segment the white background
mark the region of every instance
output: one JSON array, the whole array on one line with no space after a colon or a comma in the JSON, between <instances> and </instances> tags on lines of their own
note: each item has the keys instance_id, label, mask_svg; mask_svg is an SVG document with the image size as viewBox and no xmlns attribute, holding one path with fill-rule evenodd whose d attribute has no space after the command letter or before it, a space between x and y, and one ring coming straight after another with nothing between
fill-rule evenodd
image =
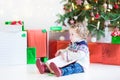
<instances>
[{"instance_id":1,"label":"white background","mask_svg":"<svg viewBox=\"0 0 120 80\"><path fill-rule=\"evenodd\" d=\"M45 29L51 27L49 26L54 26L56 25L55 21L57 20L57 16L55 16L59 13L63 13L63 6L60 2L63 0L0 0L0 27L4 27L4 22L7 21L21 20L24 21L25 25L25 29L41 29L39 28Z\"/></svg>"}]
</instances>

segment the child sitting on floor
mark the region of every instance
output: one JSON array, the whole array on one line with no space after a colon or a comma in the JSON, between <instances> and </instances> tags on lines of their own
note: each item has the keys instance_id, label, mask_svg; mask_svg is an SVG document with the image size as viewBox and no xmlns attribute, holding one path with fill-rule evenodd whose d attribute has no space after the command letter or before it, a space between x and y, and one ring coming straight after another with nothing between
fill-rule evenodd
<instances>
[{"instance_id":1,"label":"child sitting on floor","mask_svg":"<svg viewBox=\"0 0 120 80\"><path fill-rule=\"evenodd\" d=\"M86 72L87 68L88 70L89 64L89 51L88 46L86 41L88 34L88 30L85 24L83 22L79 23L81 22L77 23L73 25L69 28L70 39L71 43L70 44L67 48L63 49L57 51L55 56L62 56L63 59L68 62L73 60L77 60L75 62L68 65L60 68L60 67L57 66L54 62L54 61L50 63L49 67L47 66L38 59L37 60L36 65L41 74L42 74L49 71L50 68L57 77L62 76L68 75L70 74L81 73Z\"/></svg>"}]
</instances>

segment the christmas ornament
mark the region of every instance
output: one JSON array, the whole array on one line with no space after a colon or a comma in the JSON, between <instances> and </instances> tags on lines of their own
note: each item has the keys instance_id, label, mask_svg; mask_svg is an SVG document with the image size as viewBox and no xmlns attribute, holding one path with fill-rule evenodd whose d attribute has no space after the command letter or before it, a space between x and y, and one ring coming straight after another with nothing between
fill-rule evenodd
<instances>
[{"instance_id":1,"label":"christmas ornament","mask_svg":"<svg viewBox=\"0 0 120 80\"><path fill-rule=\"evenodd\" d=\"M74 19L70 20L70 24L74 24L76 22L73 20Z\"/></svg>"},{"instance_id":2,"label":"christmas ornament","mask_svg":"<svg viewBox=\"0 0 120 80\"><path fill-rule=\"evenodd\" d=\"M120 32L118 27L117 26L111 34L111 36L120 36Z\"/></svg>"},{"instance_id":3,"label":"christmas ornament","mask_svg":"<svg viewBox=\"0 0 120 80\"><path fill-rule=\"evenodd\" d=\"M91 36L96 36L97 39L101 39L99 38L106 36L104 35L105 33L105 29L106 25L108 28L111 27L120 26L120 23L118 24L117 22L119 21L120 22L120 10L117 9L120 9L120 0L101 0L103 1L99 0L63 0L65 3L66 4L62 7L66 7L64 9L65 13L61 14L60 15L58 19L58 23L63 24L61 25L66 25L67 27L67 23L70 28L70 25L75 24L77 22L83 22L85 18L85 16L88 20L88 26L87 26L89 30L90 34L94 34Z\"/></svg>"},{"instance_id":4,"label":"christmas ornament","mask_svg":"<svg viewBox=\"0 0 120 80\"><path fill-rule=\"evenodd\" d=\"M113 8L112 4L108 4L108 9L113 9Z\"/></svg>"},{"instance_id":5,"label":"christmas ornament","mask_svg":"<svg viewBox=\"0 0 120 80\"><path fill-rule=\"evenodd\" d=\"M96 42L97 38L96 40L96 37L92 37L91 40L91 42Z\"/></svg>"},{"instance_id":6,"label":"christmas ornament","mask_svg":"<svg viewBox=\"0 0 120 80\"><path fill-rule=\"evenodd\" d=\"M107 3L105 3L103 4L104 10L105 13L107 10Z\"/></svg>"},{"instance_id":7,"label":"christmas ornament","mask_svg":"<svg viewBox=\"0 0 120 80\"><path fill-rule=\"evenodd\" d=\"M104 24L106 26L108 26L110 24L110 20L106 20Z\"/></svg>"},{"instance_id":8,"label":"christmas ornament","mask_svg":"<svg viewBox=\"0 0 120 80\"><path fill-rule=\"evenodd\" d=\"M76 23L75 20L76 19L71 19L67 22L69 22L70 25L71 23L71 25Z\"/></svg>"},{"instance_id":9,"label":"christmas ornament","mask_svg":"<svg viewBox=\"0 0 120 80\"><path fill-rule=\"evenodd\" d=\"M85 10L87 10L91 9L91 6L88 4L85 5Z\"/></svg>"},{"instance_id":10,"label":"christmas ornament","mask_svg":"<svg viewBox=\"0 0 120 80\"><path fill-rule=\"evenodd\" d=\"M84 2L81 0L76 0L76 4L79 5L80 5Z\"/></svg>"},{"instance_id":11,"label":"christmas ornament","mask_svg":"<svg viewBox=\"0 0 120 80\"><path fill-rule=\"evenodd\" d=\"M74 16L75 21L78 17L79 16Z\"/></svg>"},{"instance_id":12,"label":"christmas ornament","mask_svg":"<svg viewBox=\"0 0 120 80\"><path fill-rule=\"evenodd\" d=\"M91 20L94 21L96 19L93 17L91 17Z\"/></svg>"},{"instance_id":13,"label":"christmas ornament","mask_svg":"<svg viewBox=\"0 0 120 80\"><path fill-rule=\"evenodd\" d=\"M119 7L117 3L115 3L114 6L115 9L118 9Z\"/></svg>"},{"instance_id":14,"label":"christmas ornament","mask_svg":"<svg viewBox=\"0 0 120 80\"><path fill-rule=\"evenodd\" d=\"M84 3L84 5L88 5L89 3L88 4L87 0L85 0Z\"/></svg>"},{"instance_id":15,"label":"christmas ornament","mask_svg":"<svg viewBox=\"0 0 120 80\"><path fill-rule=\"evenodd\" d=\"M60 40L65 40L65 37L64 36L60 36L59 39Z\"/></svg>"},{"instance_id":16,"label":"christmas ornament","mask_svg":"<svg viewBox=\"0 0 120 80\"><path fill-rule=\"evenodd\" d=\"M91 9L91 7L89 3L88 4L87 0L85 0L84 3L85 10L87 10Z\"/></svg>"},{"instance_id":17,"label":"christmas ornament","mask_svg":"<svg viewBox=\"0 0 120 80\"><path fill-rule=\"evenodd\" d=\"M93 17L94 15L94 13L92 11L90 15Z\"/></svg>"},{"instance_id":18,"label":"christmas ornament","mask_svg":"<svg viewBox=\"0 0 120 80\"><path fill-rule=\"evenodd\" d=\"M100 16L98 12L97 12L95 16L95 17L97 20Z\"/></svg>"}]
</instances>

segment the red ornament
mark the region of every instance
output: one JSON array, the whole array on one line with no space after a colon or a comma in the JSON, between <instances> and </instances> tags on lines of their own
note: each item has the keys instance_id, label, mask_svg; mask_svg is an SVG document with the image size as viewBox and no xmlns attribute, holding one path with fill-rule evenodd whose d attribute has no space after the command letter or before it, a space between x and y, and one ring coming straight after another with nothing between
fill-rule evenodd
<instances>
[{"instance_id":1,"label":"red ornament","mask_svg":"<svg viewBox=\"0 0 120 80\"><path fill-rule=\"evenodd\" d=\"M116 27L112 33L111 32L111 36L120 36L120 33L119 28Z\"/></svg>"},{"instance_id":2,"label":"red ornament","mask_svg":"<svg viewBox=\"0 0 120 80\"><path fill-rule=\"evenodd\" d=\"M120 36L120 31L113 31L111 35L112 36Z\"/></svg>"},{"instance_id":3,"label":"red ornament","mask_svg":"<svg viewBox=\"0 0 120 80\"><path fill-rule=\"evenodd\" d=\"M119 7L118 4L115 4L114 7L116 9L120 8Z\"/></svg>"},{"instance_id":4,"label":"red ornament","mask_svg":"<svg viewBox=\"0 0 120 80\"><path fill-rule=\"evenodd\" d=\"M95 16L95 17L97 20L100 16L98 12Z\"/></svg>"}]
</instances>

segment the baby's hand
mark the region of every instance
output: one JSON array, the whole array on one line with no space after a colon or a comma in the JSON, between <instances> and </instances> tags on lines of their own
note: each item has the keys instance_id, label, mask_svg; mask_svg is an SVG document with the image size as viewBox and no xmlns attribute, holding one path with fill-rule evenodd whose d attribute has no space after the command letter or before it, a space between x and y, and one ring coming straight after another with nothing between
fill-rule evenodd
<instances>
[{"instance_id":1,"label":"baby's hand","mask_svg":"<svg viewBox=\"0 0 120 80\"><path fill-rule=\"evenodd\" d=\"M60 55L61 51L59 50L58 50L55 55L55 57Z\"/></svg>"},{"instance_id":2,"label":"baby's hand","mask_svg":"<svg viewBox=\"0 0 120 80\"><path fill-rule=\"evenodd\" d=\"M58 50L55 55L55 58L57 56L61 56L63 60L66 60L67 61L65 57L66 57L66 50Z\"/></svg>"}]
</instances>

